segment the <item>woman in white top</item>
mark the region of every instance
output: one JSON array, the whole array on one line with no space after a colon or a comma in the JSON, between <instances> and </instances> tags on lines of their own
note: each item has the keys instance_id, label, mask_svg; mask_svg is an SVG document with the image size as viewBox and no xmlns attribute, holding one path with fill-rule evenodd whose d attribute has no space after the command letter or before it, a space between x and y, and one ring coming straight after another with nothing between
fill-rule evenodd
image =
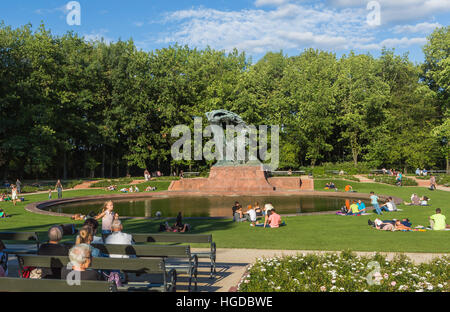
<instances>
[{"instance_id":1,"label":"woman in white top","mask_svg":"<svg viewBox=\"0 0 450 312\"><path fill-rule=\"evenodd\" d=\"M12 200L14 204L15 207L16 205L16 201L18 200L17 189L15 185L12 185Z\"/></svg>"}]
</instances>

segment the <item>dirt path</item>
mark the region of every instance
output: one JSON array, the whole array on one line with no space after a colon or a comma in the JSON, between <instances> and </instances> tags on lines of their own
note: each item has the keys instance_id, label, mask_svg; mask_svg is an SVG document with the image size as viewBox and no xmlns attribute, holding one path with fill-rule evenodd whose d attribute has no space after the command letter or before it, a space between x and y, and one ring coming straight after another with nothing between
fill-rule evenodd
<instances>
[{"instance_id":1,"label":"dirt path","mask_svg":"<svg viewBox=\"0 0 450 312\"><path fill-rule=\"evenodd\" d=\"M373 180L361 175L355 175L353 176L359 179L361 183L377 183L373 181Z\"/></svg>"},{"instance_id":2,"label":"dirt path","mask_svg":"<svg viewBox=\"0 0 450 312\"><path fill-rule=\"evenodd\" d=\"M98 181L87 181L82 183L78 185L77 185L73 188L74 190L85 189L89 189L91 185L92 184Z\"/></svg>"}]
</instances>

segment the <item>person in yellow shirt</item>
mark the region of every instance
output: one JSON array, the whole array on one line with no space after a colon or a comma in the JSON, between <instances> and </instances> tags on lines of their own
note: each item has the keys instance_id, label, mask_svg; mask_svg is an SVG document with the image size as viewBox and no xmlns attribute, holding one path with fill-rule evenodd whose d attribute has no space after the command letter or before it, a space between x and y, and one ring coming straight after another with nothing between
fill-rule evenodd
<instances>
[{"instance_id":1,"label":"person in yellow shirt","mask_svg":"<svg viewBox=\"0 0 450 312\"><path fill-rule=\"evenodd\" d=\"M432 230L441 230L450 229L450 225L446 224L446 218L445 216L441 214L441 209L439 208L436 209L436 214L430 216L430 225Z\"/></svg>"},{"instance_id":2,"label":"person in yellow shirt","mask_svg":"<svg viewBox=\"0 0 450 312\"><path fill-rule=\"evenodd\" d=\"M355 201L352 201L352 203L349 208L347 215L360 215L361 213L361 211L360 211L358 206Z\"/></svg>"}]
</instances>

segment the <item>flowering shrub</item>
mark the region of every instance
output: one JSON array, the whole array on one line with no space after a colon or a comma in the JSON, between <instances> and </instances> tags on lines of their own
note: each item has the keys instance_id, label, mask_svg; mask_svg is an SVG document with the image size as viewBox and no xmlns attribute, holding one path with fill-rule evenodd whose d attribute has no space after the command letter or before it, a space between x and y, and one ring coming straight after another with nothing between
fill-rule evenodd
<instances>
[{"instance_id":1,"label":"flowering shrub","mask_svg":"<svg viewBox=\"0 0 450 312\"><path fill-rule=\"evenodd\" d=\"M446 257L434 260L430 263L415 265L405 255L399 255L389 262L384 256L377 254L372 257L360 257L350 252L344 252L339 255L335 254L317 255L302 255L270 258L272 259L259 258L255 264L250 267L238 286L238 291L243 292L377 292L448 292L450 288L450 258Z\"/></svg>"},{"instance_id":2,"label":"flowering shrub","mask_svg":"<svg viewBox=\"0 0 450 312\"><path fill-rule=\"evenodd\" d=\"M375 176L373 179L375 182L388 184L392 185L396 185L397 182L396 177L390 176ZM414 180L410 178L403 176L402 179L402 186L418 186L418 183Z\"/></svg>"}]
</instances>

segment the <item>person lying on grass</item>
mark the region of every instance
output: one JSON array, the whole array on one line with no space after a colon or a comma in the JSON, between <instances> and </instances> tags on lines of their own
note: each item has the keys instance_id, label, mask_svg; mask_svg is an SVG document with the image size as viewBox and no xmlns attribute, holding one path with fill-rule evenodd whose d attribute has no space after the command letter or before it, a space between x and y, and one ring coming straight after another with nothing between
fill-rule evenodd
<instances>
[{"instance_id":1,"label":"person lying on grass","mask_svg":"<svg viewBox=\"0 0 450 312\"><path fill-rule=\"evenodd\" d=\"M403 219L402 221L398 220L390 220L382 221L379 219L375 219L374 223L370 220L368 220L368 224L374 227L378 230L390 231L403 230L410 230L412 229L404 224L408 224L409 220L407 219Z\"/></svg>"},{"instance_id":2,"label":"person lying on grass","mask_svg":"<svg viewBox=\"0 0 450 312\"><path fill-rule=\"evenodd\" d=\"M408 218L404 218L401 220L394 219L390 220L385 220L381 221L380 219L375 219L375 221L368 220L368 225L375 227L376 224L387 223L395 224L398 221L400 221L400 223L407 227L411 227L412 225L412 224Z\"/></svg>"}]
</instances>

